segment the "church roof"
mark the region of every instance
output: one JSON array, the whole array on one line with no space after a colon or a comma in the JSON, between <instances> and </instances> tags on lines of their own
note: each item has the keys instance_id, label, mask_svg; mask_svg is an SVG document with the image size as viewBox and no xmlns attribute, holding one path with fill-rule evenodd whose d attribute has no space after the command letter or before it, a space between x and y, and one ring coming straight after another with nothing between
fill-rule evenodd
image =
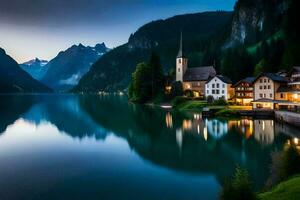
<instances>
[{"instance_id":1,"label":"church roof","mask_svg":"<svg viewBox=\"0 0 300 200\"><path fill-rule=\"evenodd\" d=\"M184 73L183 81L206 81L212 77L214 77L216 75L216 71L214 67L212 66L206 66L204 67L188 68L185 74Z\"/></svg>"}]
</instances>

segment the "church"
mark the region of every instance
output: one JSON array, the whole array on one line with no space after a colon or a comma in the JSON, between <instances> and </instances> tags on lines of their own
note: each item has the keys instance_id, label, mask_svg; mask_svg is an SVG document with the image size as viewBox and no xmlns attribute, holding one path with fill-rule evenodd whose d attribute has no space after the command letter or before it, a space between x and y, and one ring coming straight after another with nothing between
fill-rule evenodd
<instances>
[{"instance_id":1,"label":"church","mask_svg":"<svg viewBox=\"0 0 300 200\"><path fill-rule=\"evenodd\" d=\"M205 96L205 85L208 80L216 76L216 71L214 67L215 66L210 66L198 67L188 68L188 58L185 56L183 48L182 34L181 34L179 51L176 60L176 81L178 81L182 82L184 91L189 90L193 92L195 97L201 97Z\"/></svg>"}]
</instances>

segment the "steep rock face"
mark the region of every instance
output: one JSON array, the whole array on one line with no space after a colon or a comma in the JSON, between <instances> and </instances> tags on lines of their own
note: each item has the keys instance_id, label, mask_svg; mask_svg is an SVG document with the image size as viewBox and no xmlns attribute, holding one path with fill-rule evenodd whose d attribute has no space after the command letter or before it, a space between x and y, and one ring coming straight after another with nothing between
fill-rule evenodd
<instances>
[{"instance_id":1,"label":"steep rock face","mask_svg":"<svg viewBox=\"0 0 300 200\"><path fill-rule=\"evenodd\" d=\"M270 36L280 30L280 25L283 19L283 16L286 12L288 8L288 0L250 0L239 0L236 5L232 22L231 35L226 45L230 46L238 44L253 44L257 42Z\"/></svg>"},{"instance_id":2,"label":"steep rock face","mask_svg":"<svg viewBox=\"0 0 300 200\"><path fill-rule=\"evenodd\" d=\"M0 48L0 93L35 93L48 92L52 92L52 90L47 87L31 77L28 73L21 69L17 62L9 56L6 54L4 50Z\"/></svg>"},{"instance_id":3,"label":"steep rock face","mask_svg":"<svg viewBox=\"0 0 300 200\"><path fill-rule=\"evenodd\" d=\"M48 61L44 60L41 60L37 58L32 60L31 60L27 62L20 64L20 67L28 73L35 79L37 80L41 80L47 71L47 67L44 66L47 65Z\"/></svg>"},{"instance_id":4,"label":"steep rock face","mask_svg":"<svg viewBox=\"0 0 300 200\"><path fill-rule=\"evenodd\" d=\"M103 42L102 44L98 44L94 47L85 46L81 44L77 45L74 45L65 51L61 52L45 66L48 69L45 75L42 79L43 83L56 90L67 90L76 85L81 77L87 72L88 72L93 63L102 56L110 50L108 49Z\"/></svg>"}]
</instances>

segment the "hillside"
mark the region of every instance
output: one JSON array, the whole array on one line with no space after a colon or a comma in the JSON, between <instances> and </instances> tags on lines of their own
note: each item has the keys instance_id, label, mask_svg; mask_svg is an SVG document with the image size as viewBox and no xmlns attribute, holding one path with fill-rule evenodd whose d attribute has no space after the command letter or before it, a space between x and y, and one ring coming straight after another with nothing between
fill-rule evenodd
<instances>
[{"instance_id":1,"label":"hillside","mask_svg":"<svg viewBox=\"0 0 300 200\"><path fill-rule=\"evenodd\" d=\"M137 63L148 60L151 52L155 51L160 55L164 68L166 72L175 66L175 59L179 46L179 40L181 30L184 36L184 43L185 49L190 59L190 66L210 65L214 62L214 57L205 55L211 55L215 45L212 45L212 37L215 44L224 39L219 37L219 33L224 31L227 25L231 22L232 12L206 12L204 13L190 14L177 16L164 20L154 21L141 27L137 32L131 35L127 43L114 49L102 57L93 65L91 69L80 81L78 85L74 89L74 91L83 91L96 92L100 90L115 90L127 88L129 81ZM212 48L207 48L209 46Z\"/></svg>"},{"instance_id":2,"label":"hillside","mask_svg":"<svg viewBox=\"0 0 300 200\"><path fill-rule=\"evenodd\" d=\"M48 92L52 92L52 90L47 87L31 77L28 73L21 69L20 67L16 61L6 54L4 50L0 48L0 93L35 93Z\"/></svg>"},{"instance_id":3,"label":"hillside","mask_svg":"<svg viewBox=\"0 0 300 200\"><path fill-rule=\"evenodd\" d=\"M239 0L236 4L233 12L209 12L176 16L165 20L154 21L141 27L138 31L130 36L128 43L116 48L101 58L94 64L89 72L82 78L77 86L72 90L78 92L96 92L101 90L105 90L109 91L114 90L126 89L132 73L137 63L147 61L151 52L154 51L160 55L163 66L166 72L174 68L176 54L178 50L180 33L182 30L184 37L184 45L186 53L189 59L189 67L211 65L215 62L218 73L228 76L235 82L243 78L250 76L254 76L262 72L276 72L280 70L288 70L296 65L300 65L300 40L299 38L300 32L298 23L300 6L300 2L296 0Z\"/></svg>"},{"instance_id":4,"label":"hillside","mask_svg":"<svg viewBox=\"0 0 300 200\"><path fill-rule=\"evenodd\" d=\"M75 86L78 82L81 77L87 72L88 72L93 63L99 59L103 55L109 51L103 42L102 44L97 44L95 47L85 46L81 44L77 45L74 45L66 50L61 52L53 59L46 65L44 67L47 71L41 80L43 83L56 90L60 91L69 89Z\"/></svg>"}]
</instances>

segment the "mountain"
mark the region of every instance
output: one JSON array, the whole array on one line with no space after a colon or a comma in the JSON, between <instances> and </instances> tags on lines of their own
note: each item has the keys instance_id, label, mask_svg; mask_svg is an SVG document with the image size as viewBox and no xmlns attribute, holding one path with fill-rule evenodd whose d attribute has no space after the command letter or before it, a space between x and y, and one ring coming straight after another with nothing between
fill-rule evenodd
<instances>
[{"instance_id":1,"label":"mountain","mask_svg":"<svg viewBox=\"0 0 300 200\"><path fill-rule=\"evenodd\" d=\"M88 72L92 64L103 55L109 51L109 50L103 42L102 44L98 44L94 47L85 46L81 44L77 45L74 45L65 51L61 52L53 59L46 65L44 66L47 70L44 76L41 80L43 83L56 90L66 90L72 87L77 84L80 78L87 72Z\"/></svg>"},{"instance_id":2,"label":"mountain","mask_svg":"<svg viewBox=\"0 0 300 200\"><path fill-rule=\"evenodd\" d=\"M239 0L235 6L231 27L228 38L223 46L223 52L219 59L221 66L220 72L230 77L235 81L247 76L256 75L262 72L277 72L280 70L289 70L296 65L300 65L300 59L299 55L300 49L300 41L298 37L300 33L298 24L300 5L299 1L295 0Z\"/></svg>"},{"instance_id":3,"label":"mountain","mask_svg":"<svg viewBox=\"0 0 300 200\"><path fill-rule=\"evenodd\" d=\"M214 56L206 56L216 47L206 48L212 43L212 38L217 38L214 40L215 46L218 42L223 41L223 33L231 22L232 16L232 12L206 12L201 13L182 15L163 20L154 21L143 26L135 33L131 35L127 43L114 49L102 57L93 65L91 69L80 81L78 85L72 90L80 91L96 92L100 90L121 90L127 88L132 73L139 62L147 61L152 51L156 51L160 55L165 71L175 67L175 60L179 47L179 40L181 31L183 32L185 49L190 59L190 66L210 65L214 63Z\"/></svg>"},{"instance_id":4,"label":"mountain","mask_svg":"<svg viewBox=\"0 0 300 200\"><path fill-rule=\"evenodd\" d=\"M93 65L91 69L80 81L73 91L78 92L96 92L102 90L122 90L127 88L133 71L137 63L148 61L151 52L155 50L160 56L166 73L169 69L174 69L176 56L179 46L179 40L180 32L183 32L184 45L186 54L189 59L189 67L209 65L215 63L218 73L228 76L235 82L243 78L250 76L254 76L261 72L276 72L279 70L289 70L292 66L300 65L300 32L298 22L300 18L300 2L297 0L238 0L234 8L234 12L210 12L182 15L163 20L154 21L143 26L135 33L131 35L127 43L116 48L101 58Z\"/></svg>"},{"instance_id":5,"label":"mountain","mask_svg":"<svg viewBox=\"0 0 300 200\"><path fill-rule=\"evenodd\" d=\"M21 69L17 62L9 56L8 56L4 50L0 48L0 93L33 93L48 92L52 92L52 90L47 87L31 77L28 73Z\"/></svg>"},{"instance_id":6,"label":"mountain","mask_svg":"<svg viewBox=\"0 0 300 200\"><path fill-rule=\"evenodd\" d=\"M28 73L35 79L37 80L41 80L43 76L44 76L47 71L47 68L44 66L47 65L48 61L44 60L41 60L37 58L32 60L31 60L27 62L20 64L20 67Z\"/></svg>"}]
</instances>

